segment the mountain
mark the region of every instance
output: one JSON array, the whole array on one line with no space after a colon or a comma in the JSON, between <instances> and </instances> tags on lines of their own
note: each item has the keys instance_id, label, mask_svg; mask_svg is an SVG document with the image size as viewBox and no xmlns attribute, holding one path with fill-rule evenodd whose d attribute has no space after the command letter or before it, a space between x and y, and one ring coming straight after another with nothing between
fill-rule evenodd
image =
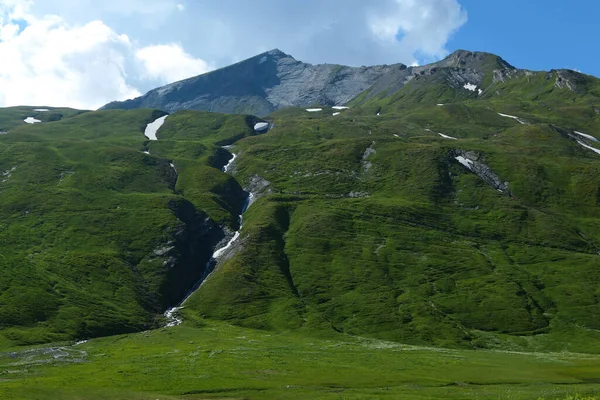
<instances>
[{"instance_id":1,"label":"mountain","mask_svg":"<svg viewBox=\"0 0 600 400\"><path fill-rule=\"evenodd\" d=\"M570 389L592 394L600 341L600 79L568 70L532 71L518 69L491 53L458 51L440 62L420 67L395 66L367 68L339 85L320 83L306 104L278 109L263 117L182 109L167 115L164 109L36 111L37 107L0 109L6 133L0 136L0 350L0 365L13 372L2 375L16 398L27 398L32 387L55 391L54 398L76 398L89 383L102 393L92 398L144 398L159 393L180 396L283 398L286 390L327 393L348 388L365 397L401 398L398 381L425 390L416 397L472 397L475 390L484 397L566 396ZM239 78L227 68L195 79L213 84L217 75L245 97L254 72L264 67L300 63L278 52L237 64ZM19 346L133 333L93 340L81 348L61 345L37 350ZM264 100L283 89L283 83L251 98ZM39 115L62 113L60 120ZM336 98L336 87L349 91ZM105 392L114 385L124 393ZM281 79L289 88L294 79ZM360 88L350 84L363 78Z\"/></svg>"},{"instance_id":2,"label":"mountain","mask_svg":"<svg viewBox=\"0 0 600 400\"><path fill-rule=\"evenodd\" d=\"M390 66L380 66L356 68L330 64L316 65L307 64L296 60L291 56L275 49L230 66L205 74L174 83L152 90L143 96L122 102L115 102L105 105L103 109L157 108L169 112L186 109L228 113L243 113L264 116L278 109L293 106L308 106L313 104L339 105L344 104L372 85L381 76L395 69L407 68L401 64Z\"/></svg>"},{"instance_id":3,"label":"mountain","mask_svg":"<svg viewBox=\"0 0 600 400\"><path fill-rule=\"evenodd\" d=\"M113 102L106 105L102 109L158 108L168 112L186 109L228 113L244 113L263 116L284 107L308 107L315 104L330 106L344 105L369 88L367 98L385 92L389 95L405 86L411 80L430 76L441 77L440 71L452 70L452 76L447 77L461 87L467 84L481 85L485 71L497 70L510 71L515 69L500 58L491 54L457 51L442 61L421 67L408 67L402 64L373 66L357 68L331 64L313 65L297 61L293 57L275 49L230 66L155 89L140 97L122 102Z\"/></svg>"}]
</instances>

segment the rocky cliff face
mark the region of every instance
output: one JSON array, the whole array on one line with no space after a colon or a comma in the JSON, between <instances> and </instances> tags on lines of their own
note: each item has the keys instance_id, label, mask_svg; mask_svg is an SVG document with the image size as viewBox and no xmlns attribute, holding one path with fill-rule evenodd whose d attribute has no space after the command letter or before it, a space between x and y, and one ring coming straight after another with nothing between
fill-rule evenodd
<instances>
[{"instance_id":1,"label":"rocky cliff face","mask_svg":"<svg viewBox=\"0 0 600 400\"><path fill-rule=\"evenodd\" d=\"M278 109L291 106L308 106L312 104L328 105L332 106L346 103L371 86L381 77L395 70L407 69L403 64L353 68L330 64L314 65L303 63L278 50L272 50L228 67L161 87L153 90L143 96L123 102L112 102L102 108L109 109L156 108L169 112L186 109L228 113L244 113L264 116Z\"/></svg>"}]
</instances>

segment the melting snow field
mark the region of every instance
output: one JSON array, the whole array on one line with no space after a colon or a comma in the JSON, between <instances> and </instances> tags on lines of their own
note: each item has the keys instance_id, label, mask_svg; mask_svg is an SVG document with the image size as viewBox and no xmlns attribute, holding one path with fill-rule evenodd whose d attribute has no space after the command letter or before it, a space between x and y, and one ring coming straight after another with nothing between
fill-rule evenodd
<instances>
[{"instance_id":1,"label":"melting snow field","mask_svg":"<svg viewBox=\"0 0 600 400\"><path fill-rule=\"evenodd\" d=\"M269 123L264 122L260 122L255 124L254 129L257 132L261 132L265 130L269 127Z\"/></svg>"},{"instance_id":2,"label":"melting snow field","mask_svg":"<svg viewBox=\"0 0 600 400\"><path fill-rule=\"evenodd\" d=\"M586 138L596 142L600 142L599 140L592 136L578 131L574 131L574 133L581 136L586 137Z\"/></svg>"},{"instance_id":3,"label":"melting snow field","mask_svg":"<svg viewBox=\"0 0 600 400\"><path fill-rule=\"evenodd\" d=\"M463 88L474 92L477 90L477 85L471 84L472 83L468 83L464 85Z\"/></svg>"},{"instance_id":4,"label":"melting snow field","mask_svg":"<svg viewBox=\"0 0 600 400\"><path fill-rule=\"evenodd\" d=\"M445 135L441 133L439 133L437 134L446 139L458 140L459 139L449 136Z\"/></svg>"},{"instance_id":5,"label":"melting snow field","mask_svg":"<svg viewBox=\"0 0 600 400\"><path fill-rule=\"evenodd\" d=\"M168 116L169 115L166 115L160 118L159 118L153 122L148 124L144 133L146 137L150 140L158 140L157 136L156 136L158 131L165 121Z\"/></svg>"},{"instance_id":6,"label":"melting snow field","mask_svg":"<svg viewBox=\"0 0 600 400\"><path fill-rule=\"evenodd\" d=\"M506 114L500 113L497 114L503 117L510 118L515 120L522 124L525 124L525 122L524 122L518 117Z\"/></svg>"},{"instance_id":7,"label":"melting snow field","mask_svg":"<svg viewBox=\"0 0 600 400\"><path fill-rule=\"evenodd\" d=\"M28 117L23 121L26 123L31 124L40 123L43 121L34 118L32 117Z\"/></svg>"},{"instance_id":8,"label":"melting snow field","mask_svg":"<svg viewBox=\"0 0 600 400\"><path fill-rule=\"evenodd\" d=\"M312 108L310 109L306 109L307 112L318 112L323 110L320 108Z\"/></svg>"},{"instance_id":9,"label":"melting snow field","mask_svg":"<svg viewBox=\"0 0 600 400\"><path fill-rule=\"evenodd\" d=\"M50 109L45 109L41 108L43 109L35 109L32 111L39 112L48 112L49 110Z\"/></svg>"}]
</instances>

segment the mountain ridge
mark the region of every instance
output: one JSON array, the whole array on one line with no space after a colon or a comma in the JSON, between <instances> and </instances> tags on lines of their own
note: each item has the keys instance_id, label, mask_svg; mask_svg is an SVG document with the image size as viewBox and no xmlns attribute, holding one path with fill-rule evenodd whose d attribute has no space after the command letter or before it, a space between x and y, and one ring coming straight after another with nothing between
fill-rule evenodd
<instances>
[{"instance_id":1,"label":"mountain ridge","mask_svg":"<svg viewBox=\"0 0 600 400\"><path fill-rule=\"evenodd\" d=\"M305 63L278 49L273 49L229 66L153 89L142 96L133 99L108 103L101 109L157 108L169 112L173 112L184 109L263 116L284 107L308 107L312 105L334 106L346 104L364 92L370 90L369 98L384 92L389 94L401 89L416 76L436 73L441 69L455 68L470 71L463 80L482 81L485 74L497 70L517 70L499 56L489 53L458 50L438 62L421 66L407 66L402 63L355 67L333 64L311 64Z\"/></svg>"}]
</instances>

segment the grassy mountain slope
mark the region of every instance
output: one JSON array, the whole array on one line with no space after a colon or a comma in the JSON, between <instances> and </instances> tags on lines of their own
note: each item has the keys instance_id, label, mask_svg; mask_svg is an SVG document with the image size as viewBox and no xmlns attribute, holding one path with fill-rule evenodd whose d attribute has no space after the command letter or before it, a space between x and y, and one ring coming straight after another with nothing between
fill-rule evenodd
<instances>
[{"instance_id":1,"label":"grassy mountain slope","mask_svg":"<svg viewBox=\"0 0 600 400\"><path fill-rule=\"evenodd\" d=\"M327 107L322 113L308 113L304 110L286 110L273 114L275 129L265 135L240 141L237 177L248 183L258 176L270 182L270 192L250 208L245 218L244 237L239 252L222 265L188 304L188 312L264 329L327 329L417 344L587 351L598 351L596 319L600 233L597 228L600 202L600 156L573 141L555 118L545 121L540 114L534 124L524 125L496 113L507 106L498 100L478 99L445 106L422 107L411 114L383 109L381 116L365 115L365 109L348 110L335 117ZM453 159L458 149L478 154L496 174L509 183L509 192L502 194ZM571 119L568 128L595 125L595 120ZM461 140L443 139L436 129ZM415 112L430 116L418 120Z\"/></svg>"},{"instance_id":2,"label":"grassy mountain slope","mask_svg":"<svg viewBox=\"0 0 600 400\"><path fill-rule=\"evenodd\" d=\"M214 143L254 133L244 118L200 114L193 114L207 129L190 133L185 125L189 116L183 113L170 116L163 130L166 140L149 143L143 134L146 124L165 114L155 110L89 112L66 120L19 127L0 137L1 158L0 209L2 251L0 261L0 334L17 343L32 343L71 338L97 336L146 329L155 325L155 316L169 305L176 303L201 275L214 246L225 235L218 223L232 223L231 213L238 215L243 195L238 184L229 176L210 166L219 148ZM152 154L142 153L147 144ZM179 138L181 128L188 136Z\"/></svg>"}]
</instances>

